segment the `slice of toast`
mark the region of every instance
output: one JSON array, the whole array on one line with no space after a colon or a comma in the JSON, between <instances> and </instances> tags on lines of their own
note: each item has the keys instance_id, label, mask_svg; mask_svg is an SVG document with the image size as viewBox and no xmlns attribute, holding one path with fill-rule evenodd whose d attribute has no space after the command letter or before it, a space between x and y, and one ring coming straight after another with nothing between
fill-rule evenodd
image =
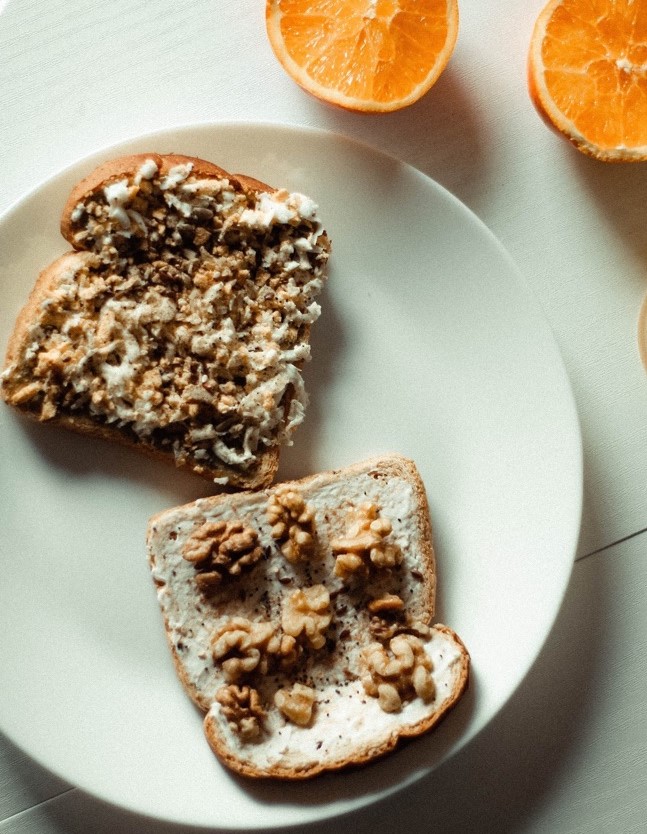
<instances>
[{"instance_id":1,"label":"slice of toast","mask_svg":"<svg viewBox=\"0 0 647 834\"><path fill-rule=\"evenodd\" d=\"M74 188L63 210L60 230L73 249L42 271L10 337L2 381L2 398L30 416L123 443L233 487L255 488L272 482L278 465L279 449L303 418L306 399L300 367L309 357L310 327L321 311L316 299L322 288L330 246L313 202L306 196L272 188L248 176L232 175L210 162L190 157L150 153L119 158L100 166Z\"/></svg>"},{"instance_id":2,"label":"slice of toast","mask_svg":"<svg viewBox=\"0 0 647 834\"><path fill-rule=\"evenodd\" d=\"M414 463L394 454L256 492L207 498L160 513L149 521L147 541L149 559L175 668L187 693L205 714L204 729L209 745L226 766L246 776L297 779L368 762L394 749L400 740L429 731L455 705L468 684L469 655L459 638L445 625L432 625L436 584L435 561L426 493Z\"/></svg>"}]
</instances>

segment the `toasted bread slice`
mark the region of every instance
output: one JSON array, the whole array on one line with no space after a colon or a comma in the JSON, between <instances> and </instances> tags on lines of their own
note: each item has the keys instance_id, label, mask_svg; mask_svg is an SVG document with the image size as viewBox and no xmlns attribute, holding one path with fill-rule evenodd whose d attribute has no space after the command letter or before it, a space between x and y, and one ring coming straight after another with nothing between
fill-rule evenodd
<instances>
[{"instance_id":1,"label":"toasted bread slice","mask_svg":"<svg viewBox=\"0 0 647 834\"><path fill-rule=\"evenodd\" d=\"M61 232L74 249L44 269L17 321L9 343L2 381L2 398L30 416L123 443L233 487L254 488L271 483L278 467L279 449L303 418L306 400L300 368L309 357L310 327L321 312L316 299L322 288L330 246L310 198L277 190L248 176L234 176L208 161L177 155L143 154L118 158L100 166L74 188L62 213Z\"/></svg>"},{"instance_id":2,"label":"toasted bread slice","mask_svg":"<svg viewBox=\"0 0 647 834\"><path fill-rule=\"evenodd\" d=\"M427 732L456 704L468 682L469 656L460 639L445 625L432 625L437 577L425 489L413 461L393 454L256 492L208 498L161 513L150 520L147 540L149 559L176 671L188 695L205 712L204 729L209 744L224 764L244 776L299 779L352 765L364 764L394 749L400 740Z\"/></svg>"}]
</instances>

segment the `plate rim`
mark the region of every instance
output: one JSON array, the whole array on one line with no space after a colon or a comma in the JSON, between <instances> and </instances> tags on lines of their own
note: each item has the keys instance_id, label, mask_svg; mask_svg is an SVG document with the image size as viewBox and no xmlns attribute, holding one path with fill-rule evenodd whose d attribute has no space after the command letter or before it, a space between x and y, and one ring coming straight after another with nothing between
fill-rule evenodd
<instances>
[{"instance_id":1,"label":"plate rim","mask_svg":"<svg viewBox=\"0 0 647 834\"><path fill-rule=\"evenodd\" d=\"M284 122L247 120L236 120L187 122L158 128L152 131L132 134L104 145L64 165L18 197L0 213L0 229L27 203L83 166L91 166L109 155L116 155L123 149L135 143L160 142L172 134L190 134L194 132L225 131L233 133L243 130L272 131L293 137L297 135L313 136L318 140L351 145L370 154L390 160L433 187L470 219L490 241L524 290L528 303L535 306L553 343L569 402L573 448L576 459L578 493L574 500L577 510L573 518L569 541L564 541L564 550L572 555L567 567L564 559L561 592L554 602L549 627L533 654L529 656L516 684L476 732L461 735L451 747L451 753L426 770L388 789L366 794L356 804L340 809L324 804L317 809L324 812L288 823L289 826L336 818L376 803L429 775L432 771L468 745L505 707L532 668L549 637L566 594L576 554L582 518L583 494L583 443L580 420L571 383L560 348L546 315L516 262L501 241L480 217L447 188L429 175L391 153L369 143L335 131ZM80 783L79 788L107 805L150 819L181 824L182 820L159 816L122 804ZM0 727L0 733L42 767L58 776L51 766L23 747ZM275 830L279 825L246 827L229 823L227 830ZM224 830L211 824L191 821L190 825L215 831Z\"/></svg>"}]
</instances>

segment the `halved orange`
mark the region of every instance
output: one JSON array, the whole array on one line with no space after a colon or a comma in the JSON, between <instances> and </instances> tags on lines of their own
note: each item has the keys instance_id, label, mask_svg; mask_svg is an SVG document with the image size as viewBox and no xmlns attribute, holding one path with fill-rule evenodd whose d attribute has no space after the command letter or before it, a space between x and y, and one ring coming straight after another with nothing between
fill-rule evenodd
<instances>
[{"instance_id":1,"label":"halved orange","mask_svg":"<svg viewBox=\"0 0 647 834\"><path fill-rule=\"evenodd\" d=\"M458 29L458 0L266 0L267 33L273 50L286 71L300 86L318 98L350 110L374 112L394 111L414 103L432 86L446 66L455 46Z\"/></svg>"},{"instance_id":2,"label":"halved orange","mask_svg":"<svg viewBox=\"0 0 647 834\"><path fill-rule=\"evenodd\" d=\"M531 98L545 121L569 140L582 152L603 161L642 161L647 159L647 2L643 0L550 0L537 19L531 39L528 63L528 79Z\"/></svg>"}]
</instances>

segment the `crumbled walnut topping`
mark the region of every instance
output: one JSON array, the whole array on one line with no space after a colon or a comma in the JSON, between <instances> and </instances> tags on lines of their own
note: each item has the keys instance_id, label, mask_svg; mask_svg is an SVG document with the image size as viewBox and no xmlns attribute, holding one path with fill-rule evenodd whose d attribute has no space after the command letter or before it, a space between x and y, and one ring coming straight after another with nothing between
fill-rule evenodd
<instances>
[{"instance_id":1,"label":"crumbled walnut topping","mask_svg":"<svg viewBox=\"0 0 647 834\"><path fill-rule=\"evenodd\" d=\"M381 569L390 569L400 564L402 560L402 552L396 544L389 542L388 538L392 531L392 526L389 519L381 515L377 505L368 502L360 505L352 510L350 523L345 536L331 540L330 545L336 559L334 573L342 579L347 579L354 575L367 576L371 566Z\"/></svg>"},{"instance_id":2,"label":"crumbled walnut topping","mask_svg":"<svg viewBox=\"0 0 647 834\"><path fill-rule=\"evenodd\" d=\"M281 619L282 626L285 633L294 637L304 639L313 649L320 649L325 643L325 633L332 619L329 591L322 585L316 585L308 588L299 589L284 598Z\"/></svg>"},{"instance_id":3,"label":"crumbled walnut topping","mask_svg":"<svg viewBox=\"0 0 647 834\"><path fill-rule=\"evenodd\" d=\"M422 640L413 634L398 634L390 640L388 647L378 642L370 644L362 650L360 661L360 675L363 686L368 695L378 698L381 708L387 712L396 712L400 710L403 702L417 696L428 702L435 696L435 685L431 673L433 664L425 652Z\"/></svg>"},{"instance_id":4,"label":"crumbled walnut topping","mask_svg":"<svg viewBox=\"0 0 647 834\"><path fill-rule=\"evenodd\" d=\"M72 213L72 232L78 252L57 272L56 282L36 312L18 359L8 368L3 380L7 400L48 419L59 414L84 416L174 455L179 464L189 461L197 473L227 465L244 471L254 466L265 449L284 440L303 417L304 388L300 367L309 357L308 330L321 311L315 300L321 289L330 246L307 199L295 193L255 194L235 190L227 180L201 180L192 174L191 165L179 165L162 178L152 159L129 178L114 181L78 204ZM289 391L291 406L286 415L284 405Z\"/></svg>"},{"instance_id":5,"label":"crumbled walnut topping","mask_svg":"<svg viewBox=\"0 0 647 834\"><path fill-rule=\"evenodd\" d=\"M294 723L300 726L306 726L311 722L316 700L316 693L312 688L297 682L289 689L286 688L280 689L275 693L274 702L277 707L284 716Z\"/></svg>"},{"instance_id":6,"label":"crumbled walnut topping","mask_svg":"<svg viewBox=\"0 0 647 834\"><path fill-rule=\"evenodd\" d=\"M271 536L280 543L281 552L290 563L296 563L311 556L314 550L314 510L297 490L290 488L279 488L269 498L266 512L268 521L271 526Z\"/></svg>"},{"instance_id":7,"label":"crumbled walnut topping","mask_svg":"<svg viewBox=\"0 0 647 834\"><path fill-rule=\"evenodd\" d=\"M404 610L404 603L400 597L394 594L385 594L380 597L372 600L366 605L371 616L369 622L369 629L374 638L383 642L388 640L404 629L406 618L406 614Z\"/></svg>"},{"instance_id":8,"label":"crumbled walnut topping","mask_svg":"<svg viewBox=\"0 0 647 834\"><path fill-rule=\"evenodd\" d=\"M258 535L256 531L239 521L204 522L186 541L182 554L184 559L194 564L197 570L196 581L201 589L207 590L217 586L228 576L234 577L251 568L261 559L263 552L258 542Z\"/></svg>"},{"instance_id":9,"label":"crumbled walnut topping","mask_svg":"<svg viewBox=\"0 0 647 834\"><path fill-rule=\"evenodd\" d=\"M262 734L264 721L266 713L262 706L260 695L257 690L248 686L226 685L219 688L215 695L215 700L221 704L223 713L232 729L238 734L242 741L248 742L257 740Z\"/></svg>"}]
</instances>

